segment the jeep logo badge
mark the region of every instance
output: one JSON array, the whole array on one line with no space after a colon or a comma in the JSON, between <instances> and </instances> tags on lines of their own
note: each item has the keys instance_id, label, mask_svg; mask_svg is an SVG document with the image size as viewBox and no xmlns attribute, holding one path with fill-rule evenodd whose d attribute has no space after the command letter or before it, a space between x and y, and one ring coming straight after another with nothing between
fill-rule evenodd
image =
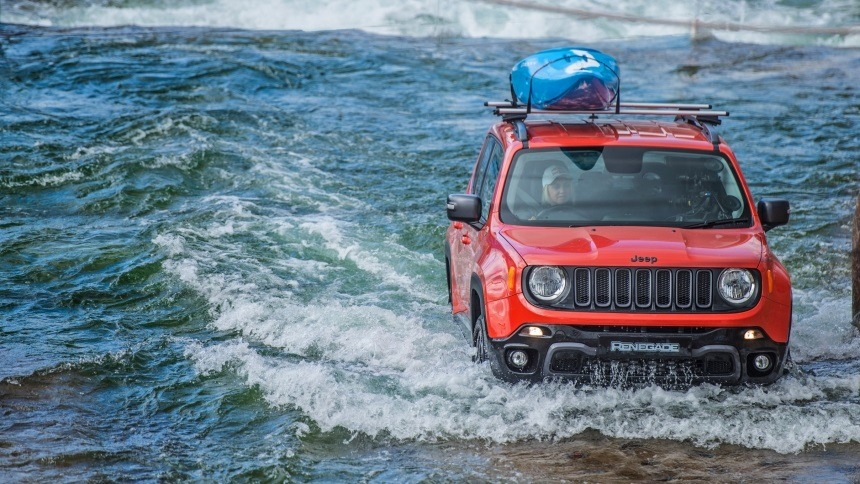
<instances>
[{"instance_id":1,"label":"jeep logo badge","mask_svg":"<svg viewBox=\"0 0 860 484\"><path fill-rule=\"evenodd\" d=\"M640 352L663 353L676 353L680 352L680 343L671 343L625 342L612 341L610 345L610 352Z\"/></svg>"},{"instance_id":2,"label":"jeep logo badge","mask_svg":"<svg viewBox=\"0 0 860 484\"><path fill-rule=\"evenodd\" d=\"M631 259L631 262L644 262L654 264L658 261L658 257L646 257L634 255Z\"/></svg>"}]
</instances>

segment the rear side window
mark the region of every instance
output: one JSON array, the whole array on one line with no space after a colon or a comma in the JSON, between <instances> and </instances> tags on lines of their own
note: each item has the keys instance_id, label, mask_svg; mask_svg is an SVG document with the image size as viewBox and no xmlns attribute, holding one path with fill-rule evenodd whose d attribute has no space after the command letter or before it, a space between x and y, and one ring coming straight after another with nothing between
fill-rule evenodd
<instances>
[{"instance_id":1,"label":"rear side window","mask_svg":"<svg viewBox=\"0 0 860 484\"><path fill-rule=\"evenodd\" d=\"M488 136L485 141L481 151L477 165L476 165L469 193L474 194L479 194L484 175L486 172L487 166L494 144L494 139L490 136Z\"/></svg>"},{"instance_id":2,"label":"rear side window","mask_svg":"<svg viewBox=\"0 0 860 484\"><path fill-rule=\"evenodd\" d=\"M492 139L491 144L488 148L492 148L490 154L485 175L484 180L478 193L482 203L482 216L481 221L486 222L496 186L502 162L502 149L498 142Z\"/></svg>"}]
</instances>

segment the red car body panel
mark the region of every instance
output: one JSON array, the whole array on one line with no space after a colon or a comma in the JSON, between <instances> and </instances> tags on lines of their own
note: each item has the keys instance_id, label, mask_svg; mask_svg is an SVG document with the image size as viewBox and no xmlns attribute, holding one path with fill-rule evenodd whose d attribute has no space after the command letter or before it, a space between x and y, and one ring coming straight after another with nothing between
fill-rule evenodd
<instances>
[{"instance_id":1,"label":"red car body panel","mask_svg":"<svg viewBox=\"0 0 860 484\"><path fill-rule=\"evenodd\" d=\"M488 133L502 145L504 156L486 224L479 229L457 221L449 226L446 237L449 261L452 310L469 321L476 312L485 315L487 336L491 339L508 338L526 324L677 327L758 328L776 343L788 343L791 314L791 286L788 273L768 248L763 226L755 210L751 210L752 225L745 228L684 229L675 227L621 226L554 227L512 225L504 223L499 216L503 185L516 153L523 148L510 123L502 122L493 126ZM534 265L651 268L721 268L736 267L759 271L761 275L761 296L755 307L731 312L612 312L559 310L535 306L523 295L523 269ZM698 128L686 124L651 121L630 122L613 120L600 123L563 124L556 122L528 122L528 148L628 146L691 150L714 153L716 147ZM734 155L722 139L717 148L733 167L747 204L752 205L753 198ZM473 179L469 182L468 193L475 193ZM471 307L478 302L484 307ZM647 260L631 260L637 256Z\"/></svg>"},{"instance_id":2,"label":"red car body panel","mask_svg":"<svg viewBox=\"0 0 860 484\"><path fill-rule=\"evenodd\" d=\"M573 228L559 227L511 227L500 230L500 234L508 240L529 265L559 265L570 264L572 260L578 264L616 267L634 265L647 265L673 267L757 267L761 258L763 241L754 233L736 230L722 231L685 230L665 227L641 227L602 226ZM631 261L631 254L657 259L656 263Z\"/></svg>"}]
</instances>

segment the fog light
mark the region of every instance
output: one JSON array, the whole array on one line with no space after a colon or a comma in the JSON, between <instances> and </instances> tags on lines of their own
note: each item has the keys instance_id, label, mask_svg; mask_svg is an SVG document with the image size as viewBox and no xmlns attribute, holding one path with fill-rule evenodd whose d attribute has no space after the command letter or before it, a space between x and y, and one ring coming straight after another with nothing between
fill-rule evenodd
<instances>
[{"instance_id":1,"label":"fog light","mask_svg":"<svg viewBox=\"0 0 860 484\"><path fill-rule=\"evenodd\" d=\"M510 364L519 369L524 368L528 363L528 356L526 352L522 350L514 350L509 353L508 358Z\"/></svg>"},{"instance_id":2,"label":"fog light","mask_svg":"<svg viewBox=\"0 0 860 484\"><path fill-rule=\"evenodd\" d=\"M751 329L744 332L744 339L747 340L753 340L763 338L763 334L760 332L762 331L756 330Z\"/></svg>"},{"instance_id":3,"label":"fog light","mask_svg":"<svg viewBox=\"0 0 860 484\"><path fill-rule=\"evenodd\" d=\"M754 365L757 370L761 372L767 371L772 365L771 358L767 355L761 354L754 357Z\"/></svg>"},{"instance_id":4,"label":"fog light","mask_svg":"<svg viewBox=\"0 0 860 484\"><path fill-rule=\"evenodd\" d=\"M527 326L521 330L519 334L522 336L541 337L547 335L546 331L542 328L537 326Z\"/></svg>"}]
</instances>

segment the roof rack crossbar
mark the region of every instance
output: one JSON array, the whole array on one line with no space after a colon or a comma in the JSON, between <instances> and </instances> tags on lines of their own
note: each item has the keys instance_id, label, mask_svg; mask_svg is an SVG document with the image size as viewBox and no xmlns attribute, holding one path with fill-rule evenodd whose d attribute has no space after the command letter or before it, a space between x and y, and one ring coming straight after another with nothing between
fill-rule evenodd
<instances>
[{"instance_id":1,"label":"roof rack crossbar","mask_svg":"<svg viewBox=\"0 0 860 484\"><path fill-rule=\"evenodd\" d=\"M618 107L623 108L635 108L658 109L673 109L694 110L713 109L711 104L672 103L653 103L631 102L621 102ZM509 108L517 108L518 106L510 101L488 101L483 104L488 107ZM538 110L532 109L531 113L539 112ZM548 112L564 112L552 110Z\"/></svg>"},{"instance_id":2,"label":"roof rack crossbar","mask_svg":"<svg viewBox=\"0 0 860 484\"><path fill-rule=\"evenodd\" d=\"M518 108L496 107L494 112L498 115L508 115L549 114L547 115L570 114L599 115L654 115L691 116L709 116L713 117L728 116L729 111L723 111L700 109L632 109L622 108L618 110L586 111L548 110L539 110L533 109L529 111L525 108Z\"/></svg>"},{"instance_id":3,"label":"roof rack crossbar","mask_svg":"<svg viewBox=\"0 0 860 484\"><path fill-rule=\"evenodd\" d=\"M674 116L676 121L684 121L699 128L714 146L715 151L719 149L719 137L715 127L721 123L720 117L729 116L729 112L722 110L713 110L711 104L665 103L629 103L617 102L612 109L595 111L571 110L548 110L534 109L530 106L522 107L514 102L507 101L488 101L483 104L493 108L493 112L514 127L517 139L527 146L528 142L528 131L524 122L530 114L557 115L589 115L592 120L598 115L638 115L661 116Z\"/></svg>"}]
</instances>

